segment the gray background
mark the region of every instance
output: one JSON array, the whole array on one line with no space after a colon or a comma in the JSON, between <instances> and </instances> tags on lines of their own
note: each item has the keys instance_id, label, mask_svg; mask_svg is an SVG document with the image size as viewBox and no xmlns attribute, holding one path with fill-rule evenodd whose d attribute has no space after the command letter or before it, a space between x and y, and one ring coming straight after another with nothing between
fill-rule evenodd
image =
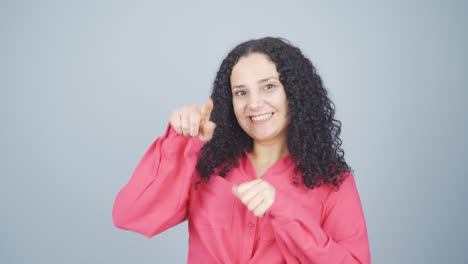
<instances>
[{"instance_id":1,"label":"gray background","mask_svg":"<svg viewBox=\"0 0 468 264\"><path fill-rule=\"evenodd\" d=\"M145 150L164 129L173 110L185 104L202 103L209 94L216 71L227 52L239 42L268 35L285 37L300 48L315 64L337 107L337 118L343 122L342 136L347 159L354 169L366 217L373 263L464 263L468 262L467 199L463 192L467 185L467 90L468 5L466 1L351 1L343 2L287 1L200 1L0 1L1 166L0 203L0 263L185 263L187 254L187 224L182 224L150 240L136 234L116 229L112 224L111 211L114 197L127 181Z\"/></svg>"}]
</instances>

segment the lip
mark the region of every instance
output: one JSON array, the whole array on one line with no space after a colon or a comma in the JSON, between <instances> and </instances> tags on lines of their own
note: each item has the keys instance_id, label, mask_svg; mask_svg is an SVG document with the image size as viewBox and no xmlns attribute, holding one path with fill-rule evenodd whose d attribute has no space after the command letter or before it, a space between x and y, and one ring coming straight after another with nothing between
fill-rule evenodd
<instances>
[{"instance_id":1,"label":"lip","mask_svg":"<svg viewBox=\"0 0 468 264\"><path fill-rule=\"evenodd\" d=\"M270 112L268 113L259 114L255 115L252 115L248 117L252 122L256 122L267 121L271 119L274 114L274 112ZM261 116L266 116L265 119L253 120L253 118L259 117L263 117Z\"/></svg>"},{"instance_id":2,"label":"lip","mask_svg":"<svg viewBox=\"0 0 468 264\"><path fill-rule=\"evenodd\" d=\"M249 118L261 116L263 115L274 114L274 112L267 112L266 113L251 115L248 116Z\"/></svg>"}]
</instances>

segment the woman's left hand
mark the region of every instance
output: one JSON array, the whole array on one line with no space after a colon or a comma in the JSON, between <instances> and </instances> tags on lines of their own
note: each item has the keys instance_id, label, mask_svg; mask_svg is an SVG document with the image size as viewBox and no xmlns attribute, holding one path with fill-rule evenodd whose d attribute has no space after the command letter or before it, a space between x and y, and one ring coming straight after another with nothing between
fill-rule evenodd
<instances>
[{"instance_id":1,"label":"woman's left hand","mask_svg":"<svg viewBox=\"0 0 468 264\"><path fill-rule=\"evenodd\" d=\"M232 191L235 196L240 199L243 204L257 217L263 217L265 213L273 204L275 200L275 189L272 185L265 181L261 179L257 179L252 181L246 182L237 186L233 186Z\"/></svg>"}]
</instances>

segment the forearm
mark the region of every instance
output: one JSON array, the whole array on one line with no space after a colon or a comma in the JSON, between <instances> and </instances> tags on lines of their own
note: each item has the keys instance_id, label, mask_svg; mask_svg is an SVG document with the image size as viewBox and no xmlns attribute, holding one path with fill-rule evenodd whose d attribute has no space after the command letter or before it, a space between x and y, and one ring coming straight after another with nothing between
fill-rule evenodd
<instances>
[{"instance_id":1,"label":"forearm","mask_svg":"<svg viewBox=\"0 0 468 264\"><path fill-rule=\"evenodd\" d=\"M143 156L129 181L118 194L115 200L113 210L113 221L117 227L134 231L150 237L182 221L186 214L186 205L191 181L194 171L196 160L196 152L200 147L199 142L176 134L168 127L167 131L152 144Z\"/></svg>"},{"instance_id":2,"label":"forearm","mask_svg":"<svg viewBox=\"0 0 468 264\"><path fill-rule=\"evenodd\" d=\"M339 192L331 192L327 200L314 206L321 206L319 216L312 214L312 209L288 195L278 189L275 200L267 215L270 219L276 237L283 249L288 251L304 262L311 263L370 263L369 246L366 227L357 191L354 185L354 180L350 177L341 187Z\"/></svg>"}]
</instances>

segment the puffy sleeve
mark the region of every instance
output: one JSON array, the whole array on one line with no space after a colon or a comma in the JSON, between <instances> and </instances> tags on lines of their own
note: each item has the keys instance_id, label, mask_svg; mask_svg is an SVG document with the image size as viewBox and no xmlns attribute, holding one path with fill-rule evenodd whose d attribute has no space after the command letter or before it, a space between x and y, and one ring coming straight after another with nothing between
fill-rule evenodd
<instances>
[{"instance_id":1,"label":"puffy sleeve","mask_svg":"<svg viewBox=\"0 0 468 264\"><path fill-rule=\"evenodd\" d=\"M185 220L187 213L187 207L190 185L192 181L199 152L203 142L196 137L185 137L176 133L169 124L165 133L154 141L140 160L127 184L120 190L115 199L112 212L113 224L120 228L137 232L149 238Z\"/></svg>"},{"instance_id":2,"label":"puffy sleeve","mask_svg":"<svg viewBox=\"0 0 468 264\"><path fill-rule=\"evenodd\" d=\"M370 263L370 251L367 230L364 216L354 177L349 173L337 192L332 189L323 203L322 219L318 220L309 214L298 202L294 201L281 191L277 191L274 203L267 213L270 217L270 221L281 248L296 256L302 263Z\"/></svg>"}]
</instances>

